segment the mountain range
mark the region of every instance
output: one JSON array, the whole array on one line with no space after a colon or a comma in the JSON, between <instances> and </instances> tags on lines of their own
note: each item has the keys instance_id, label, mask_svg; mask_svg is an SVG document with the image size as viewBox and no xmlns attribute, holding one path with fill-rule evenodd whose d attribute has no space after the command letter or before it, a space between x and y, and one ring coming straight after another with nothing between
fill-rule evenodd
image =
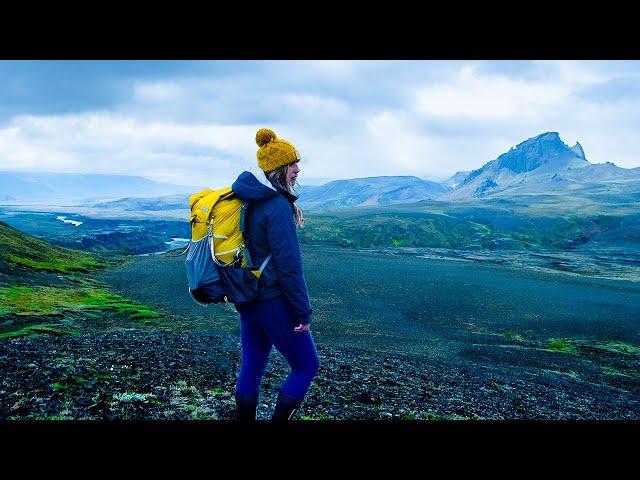
<instances>
[{"instance_id":1,"label":"mountain range","mask_svg":"<svg viewBox=\"0 0 640 480\"><path fill-rule=\"evenodd\" d=\"M592 164L586 158L583 148L578 142L571 148L562 141L557 132L548 132L523 142L476 170L471 171L455 188L440 199L449 200L557 192L576 192L583 189L593 190L594 185L603 186L608 183L640 182L640 169L627 169L621 168L610 162L602 164Z\"/></svg>"},{"instance_id":2,"label":"mountain range","mask_svg":"<svg viewBox=\"0 0 640 480\"><path fill-rule=\"evenodd\" d=\"M387 205L418 202L428 200L450 201L486 198L506 198L549 193L578 195L609 192L619 190L629 183L640 185L640 168L629 169L621 168L612 163L596 164L588 162L580 142L570 147L563 142L557 132L547 132L522 142L477 170L459 172L440 184L413 177L375 177L331 182L321 186L301 190L300 203L308 208L323 210L358 206Z\"/></svg>"},{"instance_id":3,"label":"mountain range","mask_svg":"<svg viewBox=\"0 0 640 480\"><path fill-rule=\"evenodd\" d=\"M336 208L363 206L388 205L414 202L418 199L432 199L440 197L449 191L450 187L442 184L412 176L392 176L388 177L373 177L333 181L321 186L307 187L300 188L300 202L302 206L312 209L321 209L326 210Z\"/></svg>"},{"instance_id":4,"label":"mountain range","mask_svg":"<svg viewBox=\"0 0 640 480\"><path fill-rule=\"evenodd\" d=\"M388 176L335 180L319 186L303 186L299 188L299 203L304 210L327 211L346 208L385 206L433 201L447 202L533 197L539 199L544 195L569 195L576 198L596 196L598 201L605 201L612 196L626 195L633 202L640 190L640 168L626 169L611 163L595 164L588 161L580 142L571 147L564 143L557 132L546 132L520 143L495 159L472 171L461 171L441 183L412 176ZM94 199L93 206L100 209L141 210L174 210L187 209L189 195L204 187L182 186L151 181L146 178L131 176L34 173L0 172L0 201L9 202Z\"/></svg>"},{"instance_id":5,"label":"mountain range","mask_svg":"<svg viewBox=\"0 0 640 480\"><path fill-rule=\"evenodd\" d=\"M194 192L202 187L186 186L158 182L139 176L36 172L0 171L0 201L24 203L50 201L82 201L90 199L116 199L126 197L141 197Z\"/></svg>"}]
</instances>

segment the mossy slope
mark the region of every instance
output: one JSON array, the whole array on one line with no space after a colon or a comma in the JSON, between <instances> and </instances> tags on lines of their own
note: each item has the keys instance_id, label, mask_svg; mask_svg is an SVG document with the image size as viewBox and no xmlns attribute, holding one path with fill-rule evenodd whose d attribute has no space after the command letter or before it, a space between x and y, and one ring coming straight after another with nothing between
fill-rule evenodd
<instances>
[{"instance_id":1,"label":"mossy slope","mask_svg":"<svg viewBox=\"0 0 640 480\"><path fill-rule=\"evenodd\" d=\"M44 241L28 235L0 222L0 322L0 339L19 336L45 334L62 335L79 333L74 329L68 328L69 324L78 327L77 321L89 320L89 325L97 325L104 316L121 315L137 323L168 326L159 320L161 315L150 308L111 292L89 274L97 269L106 267L107 263L88 253L53 246ZM61 318L60 323L55 323L57 318Z\"/></svg>"},{"instance_id":2,"label":"mossy slope","mask_svg":"<svg viewBox=\"0 0 640 480\"><path fill-rule=\"evenodd\" d=\"M78 251L53 246L41 240L21 232L0 221L0 271L4 270L4 273L10 273L7 264L12 264L36 270L64 273L73 272L87 272L105 266L105 263L97 259L93 255Z\"/></svg>"}]
</instances>

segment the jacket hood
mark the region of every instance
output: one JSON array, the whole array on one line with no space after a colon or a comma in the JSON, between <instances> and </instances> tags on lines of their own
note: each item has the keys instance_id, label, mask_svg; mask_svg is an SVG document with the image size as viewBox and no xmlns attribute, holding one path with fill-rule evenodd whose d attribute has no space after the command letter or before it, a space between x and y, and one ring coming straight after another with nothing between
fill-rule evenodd
<instances>
[{"instance_id":1,"label":"jacket hood","mask_svg":"<svg viewBox=\"0 0 640 480\"><path fill-rule=\"evenodd\" d=\"M231 187L233 191L238 197L244 201L249 201L264 200L279 194L271 184L261 170L257 169L255 172L246 171L242 172L234 182Z\"/></svg>"}]
</instances>

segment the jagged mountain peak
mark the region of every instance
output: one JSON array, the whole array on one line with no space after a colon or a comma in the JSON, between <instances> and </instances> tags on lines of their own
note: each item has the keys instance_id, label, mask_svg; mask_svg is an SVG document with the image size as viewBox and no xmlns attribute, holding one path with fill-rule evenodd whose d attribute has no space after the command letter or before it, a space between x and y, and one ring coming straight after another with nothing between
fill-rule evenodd
<instances>
[{"instance_id":1,"label":"jagged mountain peak","mask_svg":"<svg viewBox=\"0 0 640 480\"><path fill-rule=\"evenodd\" d=\"M564 143L557 132L545 132L522 142L480 168L469 173L464 181L453 187L453 191L446 195L446 199L459 199L539 192L549 189L556 190L570 187L572 191L587 185L591 188L604 182L635 181L637 173L631 169L620 168L609 162L602 164L591 164L586 158L583 147L577 140L573 148Z\"/></svg>"},{"instance_id":2,"label":"jagged mountain peak","mask_svg":"<svg viewBox=\"0 0 640 480\"><path fill-rule=\"evenodd\" d=\"M518 146L523 144L541 141L558 141L563 142L560 138L559 132L549 131L550 132L545 132L521 142Z\"/></svg>"},{"instance_id":3,"label":"jagged mountain peak","mask_svg":"<svg viewBox=\"0 0 640 480\"><path fill-rule=\"evenodd\" d=\"M563 164L577 156L584 159L584 153L579 146L579 153L564 143L560 138L558 132L546 132L520 143L496 159L495 166L496 170L507 169L517 174L534 170L546 164L557 165Z\"/></svg>"},{"instance_id":4,"label":"jagged mountain peak","mask_svg":"<svg viewBox=\"0 0 640 480\"><path fill-rule=\"evenodd\" d=\"M586 160L585 154L583 148L580 143L577 140L576 143L571 149L577 156L585 160Z\"/></svg>"}]
</instances>

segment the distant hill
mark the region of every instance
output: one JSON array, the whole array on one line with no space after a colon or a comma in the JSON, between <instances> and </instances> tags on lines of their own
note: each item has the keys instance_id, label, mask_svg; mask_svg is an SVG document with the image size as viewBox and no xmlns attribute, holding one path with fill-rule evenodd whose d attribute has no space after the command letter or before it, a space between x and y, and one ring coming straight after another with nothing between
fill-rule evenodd
<instances>
[{"instance_id":1,"label":"distant hill","mask_svg":"<svg viewBox=\"0 0 640 480\"><path fill-rule=\"evenodd\" d=\"M480 200L450 202L434 201L379 207L363 207L322 212L310 212L304 229L297 232L301 242L359 247L424 247L461 249L518 250L603 248L621 248L630 255L638 253L640 244L640 212L636 206L640 198L640 193L636 192L622 198L627 201L596 202L585 198L561 197L562 203L555 195L538 195L535 200L525 196L508 199L490 198Z\"/></svg>"},{"instance_id":2,"label":"distant hill","mask_svg":"<svg viewBox=\"0 0 640 480\"><path fill-rule=\"evenodd\" d=\"M135 198L128 197L117 200L105 202L100 202L92 205L97 208L112 209L117 209L125 211L147 211L178 210L182 209L189 211L189 198L192 193L172 195L168 196Z\"/></svg>"},{"instance_id":3,"label":"distant hill","mask_svg":"<svg viewBox=\"0 0 640 480\"><path fill-rule=\"evenodd\" d=\"M640 181L637 169L623 169L609 162L602 164L592 164L586 159L584 151L579 142L571 148L561 140L557 132L547 132L527 140L478 169L472 171L442 199L453 200L552 192L576 195L580 189L587 189L592 192L594 185L603 185L609 182L617 182Z\"/></svg>"},{"instance_id":4,"label":"distant hill","mask_svg":"<svg viewBox=\"0 0 640 480\"><path fill-rule=\"evenodd\" d=\"M333 181L321 186L317 186L300 190L300 205L304 208L319 210L327 210L341 208L363 206L378 206L417 202L421 200L437 198L448 192L449 188L445 185L411 176L382 176Z\"/></svg>"},{"instance_id":5,"label":"distant hill","mask_svg":"<svg viewBox=\"0 0 640 480\"><path fill-rule=\"evenodd\" d=\"M12 172L6 171L0 173L0 201L32 202L53 201L67 201L91 199L116 199L126 197L138 197L175 194L198 191L202 187L186 186L153 181L139 176L86 174L34 172Z\"/></svg>"}]
</instances>

